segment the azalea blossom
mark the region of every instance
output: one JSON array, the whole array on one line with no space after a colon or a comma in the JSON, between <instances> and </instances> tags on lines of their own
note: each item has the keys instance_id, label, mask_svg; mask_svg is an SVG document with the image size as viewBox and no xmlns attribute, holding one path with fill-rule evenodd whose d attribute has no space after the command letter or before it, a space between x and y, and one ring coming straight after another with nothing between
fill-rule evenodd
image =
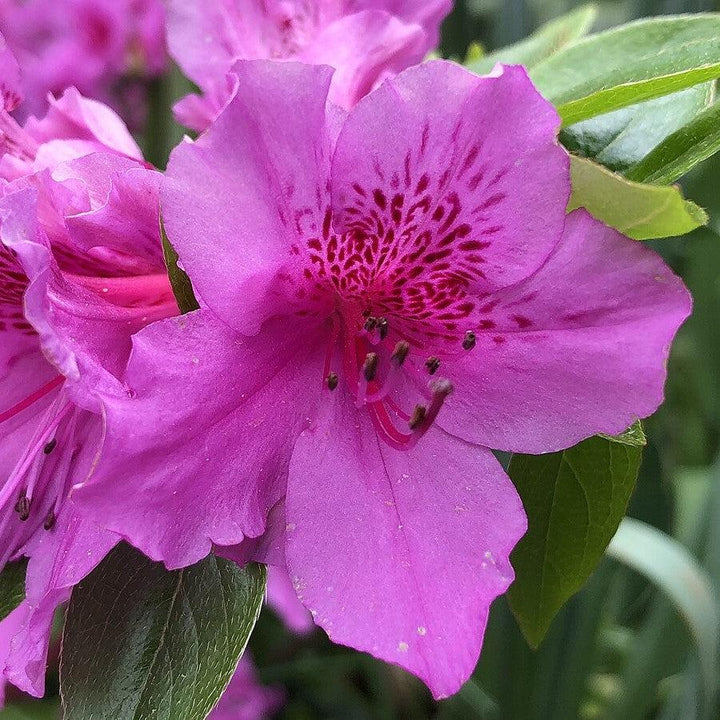
<instances>
[{"instance_id":1,"label":"azalea blossom","mask_svg":"<svg viewBox=\"0 0 720 720\"><path fill-rule=\"evenodd\" d=\"M162 0L0 0L0 30L22 65L27 99L20 115L45 113L49 96L58 95L73 86L86 96L110 102L117 101L132 78L146 78L160 74L166 67L165 34L165 14Z\"/></svg>"},{"instance_id":2,"label":"azalea blossom","mask_svg":"<svg viewBox=\"0 0 720 720\"><path fill-rule=\"evenodd\" d=\"M237 59L297 60L314 64L329 64L337 69L330 91L331 100L344 107L350 107L382 80L418 62L438 44L440 23L453 6L451 0L170 0L168 4L168 43L170 52L188 77L202 89L202 96L189 95L175 106L177 118L190 128L200 131L208 126L233 94L233 76L228 75Z\"/></svg>"},{"instance_id":3,"label":"azalea blossom","mask_svg":"<svg viewBox=\"0 0 720 720\"><path fill-rule=\"evenodd\" d=\"M567 155L557 142L559 118L518 66L501 68L480 78L448 62L431 62L403 72L360 101L347 117L327 100L333 72L327 67L257 61L236 64L237 93L205 135L174 150L160 200L167 232L196 288L201 310L145 327L136 337L124 380L133 396L107 400L108 431L103 461L94 482L79 490L75 500L92 516L171 568L192 564L212 550L288 568L297 596L332 639L398 664L423 678L437 698L456 692L475 667L490 604L514 579L508 556L527 526L519 496L489 448L538 454L565 448L595 433L618 433L661 403L668 346L691 306L687 290L656 254L579 211L565 215L570 186Z\"/></svg>"},{"instance_id":4,"label":"azalea blossom","mask_svg":"<svg viewBox=\"0 0 720 720\"><path fill-rule=\"evenodd\" d=\"M71 500L73 486L86 480L97 462L102 442L102 393L126 393L117 377L127 361L132 334L151 321L178 313L163 264L158 225L159 173L148 168L124 125L112 111L71 91L53 103L46 117L21 126L8 114L21 98L16 75L8 71L2 75L5 103L0 115L0 433L0 570L8 561L28 556L25 601L0 624L0 667L3 677L30 694L42 695L48 639L55 608L69 598L71 587L88 574L120 538L80 516ZM3 69L15 67L7 55L3 55Z\"/></svg>"}]
</instances>

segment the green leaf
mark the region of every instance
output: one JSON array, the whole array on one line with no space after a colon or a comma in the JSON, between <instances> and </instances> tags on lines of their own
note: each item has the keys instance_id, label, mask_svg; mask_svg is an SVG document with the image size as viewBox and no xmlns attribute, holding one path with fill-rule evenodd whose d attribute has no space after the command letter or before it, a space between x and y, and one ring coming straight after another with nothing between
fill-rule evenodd
<instances>
[{"instance_id":1,"label":"green leaf","mask_svg":"<svg viewBox=\"0 0 720 720\"><path fill-rule=\"evenodd\" d=\"M163 249L163 253L171 286L180 310L184 314L199 309L199 305L193 291L192 284L187 274L178 264L178 255L168 238L161 218L160 225Z\"/></svg>"},{"instance_id":2,"label":"green leaf","mask_svg":"<svg viewBox=\"0 0 720 720\"><path fill-rule=\"evenodd\" d=\"M720 150L720 103L711 106L697 116L690 122L669 136L646 157L629 169L626 175L630 179L642 182L658 184L668 184L678 179L695 166Z\"/></svg>"},{"instance_id":3,"label":"green leaf","mask_svg":"<svg viewBox=\"0 0 720 720\"><path fill-rule=\"evenodd\" d=\"M619 175L588 159L571 156L572 193L568 207L568 211L584 206L593 216L633 238L643 240L683 235L708 222L707 214L691 201L685 200L678 187L648 185L630 181Z\"/></svg>"},{"instance_id":4,"label":"green leaf","mask_svg":"<svg viewBox=\"0 0 720 720\"><path fill-rule=\"evenodd\" d=\"M593 159L612 170L623 173L639 162L670 135L689 123L706 108L713 95L712 83L706 83L677 93L641 103L577 123L563 130L560 135L563 145L573 153ZM636 180L644 179L632 177Z\"/></svg>"},{"instance_id":5,"label":"green leaf","mask_svg":"<svg viewBox=\"0 0 720 720\"><path fill-rule=\"evenodd\" d=\"M556 105L565 126L636 103L675 92L720 76L720 14L703 14L672 16L642 20L590 36L569 46L545 60L532 70L531 76L541 92Z\"/></svg>"},{"instance_id":6,"label":"green leaf","mask_svg":"<svg viewBox=\"0 0 720 720\"><path fill-rule=\"evenodd\" d=\"M688 626L696 647L704 682L704 696L707 704L714 695L717 678L717 658L720 651L720 613L710 577L684 546L652 526L627 517L622 523L608 548L608 554L644 575L660 587L672 602Z\"/></svg>"},{"instance_id":7,"label":"green leaf","mask_svg":"<svg viewBox=\"0 0 720 720\"><path fill-rule=\"evenodd\" d=\"M467 67L480 75L491 71L496 63L519 64L532 67L549 57L570 43L585 35L593 24L597 16L597 7L593 4L586 4L542 26L529 37L515 44L500 49L492 53L479 58L468 58Z\"/></svg>"},{"instance_id":8,"label":"green leaf","mask_svg":"<svg viewBox=\"0 0 720 720\"><path fill-rule=\"evenodd\" d=\"M124 543L120 545L73 591L64 628L60 674L65 720L202 720L214 706L227 685L242 654L260 611L265 589L265 569L254 564L242 569L230 561L210 556L194 566L175 571L167 570Z\"/></svg>"},{"instance_id":9,"label":"green leaf","mask_svg":"<svg viewBox=\"0 0 720 720\"><path fill-rule=\"evenodd\" d=\"M510 605L524 635L530 645L536 648L545 636L554 617L566 601L581 588L600 561L623 516L636 481L642 454L636 435L632 443L615 441L604 437L593 437L563 452L537 456L516 454L512 457L508 471L522 499L528 518L528 531L512 553L511 560L516 572L516 578L508 593Z\"/></svg>"},{"instance_id":10,"label":"green leaf","mask_svg":"<svg viewBox=\"0 0 720 720\"><path fill-rule=\"evenodd\" d=\"M0 576L0 621L6 617L21 603L25 596L25 576L27 564L27 560L23 559L18 561L7 563Z\"/></svg>"}]
</instances>

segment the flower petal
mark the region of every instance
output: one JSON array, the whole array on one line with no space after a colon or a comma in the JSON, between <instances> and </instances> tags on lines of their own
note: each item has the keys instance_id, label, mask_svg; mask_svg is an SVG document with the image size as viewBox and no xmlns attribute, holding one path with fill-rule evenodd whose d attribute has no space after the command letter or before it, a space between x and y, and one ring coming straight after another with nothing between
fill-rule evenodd
<instances>
[{"instance_id":1,"label":"flower petal","mask_svg":"<svg viewBox=\"0 0 720 720\"><path fill-rule=\"evenodd\" d=\"M246 536L255 537L264 532L267 513L283 494L291 448L313 404L313 388L322 389L322 363L313 357L301 327L269 323L257 337L245 340L204 310L150 325L133 338L133 351L125 379L131 397L107 400L107 435L103 457L94 479L75 494L76 501L100 524L118 532L152 558L172 568L189 565L205 557L213 545L236 545Z\"/></svg>"},{"instance_id":2,"label":"flower petal","mask_svg":"<svg viewBox=\"0 0 720 720\"><path fill-rule=\"evenodd\" d=\"M477 77L453 63L435 60L405 71L365 98L351 111L339 137L333 161L332 184L335 232L353 229L377 234L381 243L398 245L406 253L427 251L422 267L438 262L457 246L473 269L473 282L479 290L509 285L529 275L544 261L561 235L570 187L567 153L556 143L559 119L552 105L540 96L521 67L501 67L491 76Z\"/></svg>"},{"instance_id":3,"label":"flower petal","mask_svg":"<svg viewBox=\"0 0 720 720\"><path fill-rule=\"evenodd\" d=\"M456 386L437 420L448 431L466 440L513 452L542 453L564 449L595 433L619 434L637 419L650 415L662 401L669 345L691 308L691 298L682 283L653 251L598 222L582 209L569 214L562 241L542 268L523 282L488 299L474 349L460 360L444 363L443 372Z\"/></svg>"},{"instance_id":4,"label":"flower petal","mask_svg":"<svg viewBox=\"0 0 720 720\"><path fill-rule=\"evenodd\" d=\"M194 143L184 142L172 154L160 197L167 234L205 304L229 325L249 334L256 333L264 320L286 305L286 299L270 292L279 271L292 261L292 245L302 242L321 226L326 203L331 138L327 123L325 105L332 72L329 68L266 61L240 62L235 67L241 89L211 128Z\"/></svg>"},{"instance_id":5,"label":"flower petal","mask_svg":"<svg viewBox=\"0 0 720 720\"><path fill-rule=\"evenodd\" d=\"M407 452L394 451L378 439L366 414L357 411L349 399L332 409L329 404L317 427L304 432L297 441L291 461L287 493L287 564L296 592L331 639L400 665L422 678L438 698L454 693L475 668L491 601L508 588L514 574L507 557L527 526L519 496L491 452L431 429L415 448Z\"/></svg>"},{"instance_id":6,"label":"flower petal","mask_svg":"<svg viewBox=\"0 0 720 720\"><path fill-rule=\"evenodd\" d=\"M348 110L368 93L382 79L420 61L426 52L427 37L419 26L406 24L386 12L376 11L366 11L343 17L321 29L316 39L301 56L301 60L315 64L326 64L336 68L330 91L330 100Z\"/></svg>"}]
</instances>

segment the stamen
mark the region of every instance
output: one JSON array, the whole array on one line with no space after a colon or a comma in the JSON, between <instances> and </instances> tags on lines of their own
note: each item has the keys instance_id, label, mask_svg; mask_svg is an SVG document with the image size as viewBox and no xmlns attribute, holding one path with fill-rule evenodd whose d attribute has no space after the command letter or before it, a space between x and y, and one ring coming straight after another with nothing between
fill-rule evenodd
<instances>
[{"instance_id":1,"label":"stamen","mask_svg":"<svg viewBox=\"0 0 720 720\"><path fill-rule=\"evenodd\" d=\"M43 528L47 531L51 530L54 526L56 521L55 513L54 513L53 509L50 509L43 524Z\"/></svg>"},{"instance_id":2,"label":"stamen","mask_svg":"<svg viewBox=\"0 0 720 720\"><path fill-rule=\"evenodd\" d=\"M476 344L476 336L473 331L469 330L465 334L462 344L463 349L468 351L474 348Z\"/></svg>"},{"instance_id":3,"label":"stamen","mask_svg":"<svg viewBox=\"0 0 720 720\"><path fill-rule=\"evenodd\" d=\"M378 322L376 318L371 316L366 319L364 326L364 330L369 333L375 330Z\"/></svg>"},{"instance_id":4,"label":"stamen","mask_svg":"<svg viewBox=\"0 0 720 720\"><path fill-rule=\"evenodd\" d=\"M389 327L387 319L383 317L377 319L377 326L380 338L381 341L386 339L387 335L388 335Z\"/></svg>"},{"instance_id":5,"label":"stamen","mask_svg":"<svg viewBox=\"0 0 720 720\"><path fill-rule=\"evenodd\" d=\"M396 345L393 352L391 356L391 360L398 366L402 366L404 363L408 355L410 347L408 342L404 341L399 341Z\"/></svg>"},{"instance_id":6,"label":"stamen","mask_svg":"<svg viewBox=\"0 0 720 720\"><path fill-rule=\"evenodd\" d=\"M425 418L426 420L427 410L426 406L422 405L416 405L409 421L409 426L410 430L414 431L424 424Z\"/></svg>"},{"instance_id":7,"label":"stamen","mask_svg":"<svg viewBox=\"0 0 720 720\"><path fill-rule=\"evenodd\" d=\"M47 455L51 454L57 445L57 440L58 439L54 438L48 442L45 446L43 450L44 454Z\"/></svg>"},{"instance_id":8,"label":"stamen","mask_svg":"<svg viewBox=\"0 0 720 720\"><path fill-rule=\"evenodd\" d=\"M334 391L338 387L339 381L338 375L334 372L331 372L327 375L326 380L327 386L329 390Z\"/></svg>"},{"instance_id":9,"label":"stamen","mask_svg":"<svg viewBox=\"0 0 720 720\"><path fill-rule=\"evenodd\" d=\"M17 502L15 506L15 510L18 514L21 521L25 521L29 518L30 512L30 500L23 491Z\"/></svg>"},{"instance_id":10,"label":"stamen","mask_svg":"<svg viewBox=\"0 0 720 720\"><path fill-rule=\"evenodd\" d=\"M378 367L378 357L377 353L371 352L366 355L363 365L363 375L366 381L369 382L374 380L376 376Z\"/></svg>"},{"instance_id":11,"label":"stamen","mask_svg":"<svg viewBox=\"0 0 720 720\"><path fill-rule=\"evenodd\" d=\"M434 375L440 367L440 359L436 356L430 356L425 363L425 367L426 367L430 375Z\"/></svg>"}]
</instances>

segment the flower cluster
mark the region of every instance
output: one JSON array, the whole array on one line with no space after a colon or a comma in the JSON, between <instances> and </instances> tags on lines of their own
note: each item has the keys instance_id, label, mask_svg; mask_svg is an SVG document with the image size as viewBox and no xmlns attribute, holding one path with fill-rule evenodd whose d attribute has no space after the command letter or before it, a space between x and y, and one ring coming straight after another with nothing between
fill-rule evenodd
<instances>
[{"instance_id":1,"label":"flower cluster","mask_svg":"<svg viewBox=\"0 0 720 720\"><path fill-rule=\"evenodd\" d=\"M149 166L117 114L71 87L53 98L45 114L21 124L11 115L22 103L21 73L7 46L0 53L0 429L0 565L27 556L26 599L0 625L0 668L6 681L41 696L53 611L122 538L171 569L191 565L212 552L237 562L260 561L271 568L271 600L298 631L314 620L334 640L397 664L422 678L438 698L452 694L466 681L477 661L490 605L514 580L509 555L527 528L521 500L492 450L541 453L564 449L596 433L615 434L654 411L662 400L666 356L673 336L691 309L688 292L656 254L579 210L566 214L570 185L568 153L558 144L559 117L519 66L500 66L482 78L444 60L417 64L437 42L439 22L450 7L444 0L203 1L173 0L168 4L169 48L203 95L183 99L176 114L203 134L176 147L165 174ZM160 232L160 207L163 225L195 290L200 309L181 316L166 274ZM120 12L123 3L70 2L78 12ZM242 695L253 677L250 667L232 686ZM124 33L116 58L128 59ZM150 67L157 58L152 47L143 51ZM253 701L274 704L272 693Z\"/></svg>"}]
</instances>

